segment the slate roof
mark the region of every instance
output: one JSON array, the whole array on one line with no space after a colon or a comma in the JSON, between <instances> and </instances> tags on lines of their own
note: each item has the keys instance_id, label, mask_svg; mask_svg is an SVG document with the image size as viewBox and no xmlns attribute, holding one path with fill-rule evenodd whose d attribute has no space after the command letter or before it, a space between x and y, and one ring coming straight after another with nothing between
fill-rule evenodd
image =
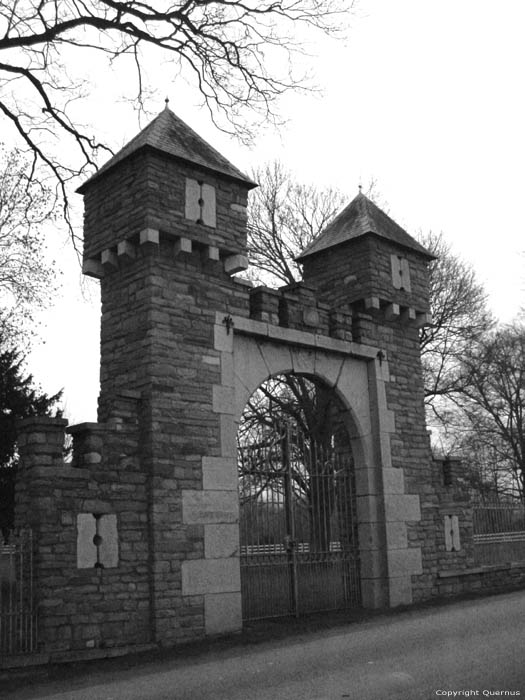
<instances>
[{"instance_id":1,"label":"slate roof","mask_svg":"<svg viewBox=\"0 0 525 700\"><path fill-rule=\"evenodd\" d=\"M435 257L421 245L401 227L364 195L360 192L345 209L340 212L335 218L295 260L300 261L319 252L367 234L373 234L393 242L405 248L411 249L430 259Z\"/></svg>"},{"instance_id":2,"label":"slate roof","mask_svg":"<svg viewBox=\"0 0 525 700\"><path fill-rule=\"evenodd\" d=\"M182 120L170 110L167 105L158 116L106 163L92 176L78 188L78 192L83 193L88 186L123 160L143 148L149 147L183 160L200 166L246 184L250 189L258 185L253 182L203 139Z\"/></svg>"}]
</instances>

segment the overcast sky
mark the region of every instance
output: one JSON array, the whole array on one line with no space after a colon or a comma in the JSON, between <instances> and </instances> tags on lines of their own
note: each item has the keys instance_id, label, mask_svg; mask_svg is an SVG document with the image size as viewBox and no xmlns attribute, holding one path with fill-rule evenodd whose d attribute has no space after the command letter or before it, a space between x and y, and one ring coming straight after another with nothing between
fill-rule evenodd
<instances>
[{"instance_id":1,"label":"overcast sky","mask_svg":"<svg viewBox=\"0 0 525 700\"><path fill-rule=\"evenodd\" d=\"M317 57L311 65L324 95L290 95L281 101L281 113L288 121L284 128L262 132L251 149L243 146L214 128L205 112L196 108L192 93L185 85L164 84L157 65L151 68L152 84L158 87L158 104L150 105L159 112L168 94L170 108L243 171L277 157L302 181L339 187L350 199L373 177L392 217L413 235L420 230L442 231L457 253L473 265L488 293L491 307L499 319L507 323L524 307L525 266L522 203L524 188L525 140L524 58L525 4L522 0L502 0L497 3L479 0L360 0L345 43L323 40L316 45ZM98 339L99 309L96 283L88 285L87 296L80 291L78 267L64 236L56 234L49 246L63 272L63 288L53 308L41 315L43 343L35 347L29 359L30 369L47 392L64 387L66 414L72 422L96 420L96 399L98 392ZM105 71L99 77L87 114L101 136L117 149L137 133L140 128L131 109L120 100L120 78Z\"/></svg>"}]
</instances>

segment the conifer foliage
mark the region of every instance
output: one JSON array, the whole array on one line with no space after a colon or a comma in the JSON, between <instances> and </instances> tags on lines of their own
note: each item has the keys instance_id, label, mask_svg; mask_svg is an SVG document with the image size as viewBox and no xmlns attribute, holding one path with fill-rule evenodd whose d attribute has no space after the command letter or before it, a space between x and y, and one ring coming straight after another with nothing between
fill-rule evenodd
<instances>
[{"instance_id":1,"label":"conifer foliage","mask_svg":"<svg viewBox=\"0 0 525 700\"><path fill-rule=\"evenodd\" d=\"M61 397L61 392L51 396L48 395L35 386L32 375L25 373L21 353L14 349L0 349L0 527L4 532L13 526L14 520L14 481L17 465L17 420L33 416L40 416L51 415Z\"/></svg>"}]
</instances>

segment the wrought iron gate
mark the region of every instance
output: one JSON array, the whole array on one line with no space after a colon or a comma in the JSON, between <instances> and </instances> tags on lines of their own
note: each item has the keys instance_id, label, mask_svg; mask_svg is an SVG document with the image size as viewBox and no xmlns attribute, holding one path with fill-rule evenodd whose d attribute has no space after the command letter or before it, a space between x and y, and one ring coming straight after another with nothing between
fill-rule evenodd
<instances>
[{"instance_id":1,"label":"wrought iron gate","mask_svg":"<svg viewBox=\"0 0 525 700\"><path fill-rule=\"evenodd\" d=\"M33 584L33 544L30 530L26 530L16 533L10 532L5 539L0 536L0 656L16 654L27 654L36 650L36 614Z\"/></svg>"},{"instance_id":2,"label":"wrought iron gate","mask_svg":"<svg viewBox=\"0 0 525 700\"><path fill-rule=\"evenodd\" d=\"M250 620L356 607L360 605L359 567L354 485L350 454L314 443L307 438L287 430L283 435L265 444L239 449L240 529L241 555L241 582L244 620Z\"/></svg>"}]
</instances>

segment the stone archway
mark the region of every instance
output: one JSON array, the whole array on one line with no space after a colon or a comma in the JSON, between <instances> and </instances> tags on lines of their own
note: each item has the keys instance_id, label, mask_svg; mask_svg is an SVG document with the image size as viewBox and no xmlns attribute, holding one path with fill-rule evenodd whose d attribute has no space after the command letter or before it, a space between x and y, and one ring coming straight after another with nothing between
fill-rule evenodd
<instances>
[{"instance_id":1,"label":"stone archway","mask_svg":"<svg viewBox=\"0 0 525 700\"><path fill-rule=\"evenodd\" d=\"M351 418L336 393L314 375L291 372L273 377L262 383L251 397L242 415L238 436L238 479L240 514L240 555L243 620L251 620L361 607L358 532L354 465L347 426Z\"/></svg>"},{"instance_id":2,"label":"stone archway","mask_svg":"<svg viewBox=\"0 0 525 700\"><path fill-rule=\"evenodd\" d=\"M236 435L241 414L248 398L262 381L275 374L294 372L318 377L336 392L346 409L347 426L354 455L362 602L363 607L372 608L410 603L412 599L411 575L421 573L421 548L408 546L407 522L420 520L419 496L405 493L403 469L392 467L390 437L395 431L395 415L387 407L385 383L390 381L388 363L378 348L340 340L239 317L229 317L216 313L214 330L214 346L217 356L210 356L209 362L219 362L221 383L213 385L213 411L219 420L220 438L216 456L202 457L203 490L182 490L183 524L204 526L204 557L182 562L182 596L204 595L206 632L211 634L240 628L242 624L239 548L239 513Z\"/></svg>"}]
</instances>

